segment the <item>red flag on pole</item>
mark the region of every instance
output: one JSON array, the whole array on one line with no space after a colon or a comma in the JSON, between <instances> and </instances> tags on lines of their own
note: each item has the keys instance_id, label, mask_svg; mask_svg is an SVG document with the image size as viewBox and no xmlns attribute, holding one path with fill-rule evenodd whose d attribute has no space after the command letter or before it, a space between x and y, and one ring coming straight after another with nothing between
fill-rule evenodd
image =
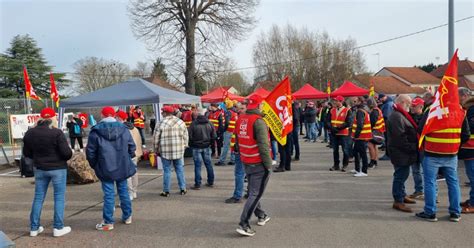
<instances>
[{"instance_id":1,"label":"red flag on pole","mask_svg":"<svg viewBox=\"0 0 474 248\"><path fill-rule=\"evenodd\" d=\"M26 93L26 97L29 98L36 100L40 100L42 99L38 96L36 94L33 88L27 71L26 66L25 67L24 65L23 70L25 85Z\"/></svg>"},{"instance_id":2,"label":"red flag on pole","mask_svg":"<svg viewBox=\"0 0 474 248\"><path fill-rule=\"evenodd\" d=\"M419 142L419 146L421 147L422 141L426 134L445 129L454 128L461 128L465 115L464 111L459 103L458 84L458 61L457 50L456 50L441 81L441 83L436 93L434 101L429 110L429 114L421 135Z\"/></svg>"},{"instance_id":3,"label":"red flag on pole","mask_svg":"<svg viewBox=\"0 0 474 248\"><path fill-rule=\"evenodd\" d=\"M50 95L52 100L56 103L56 106L58 109L59 105L59 101L60 99L54 79L54 77L52 73L50 73L51 91Z\"/></svg>"},{"instance_id":4,"label":"red flag on pole","mask_svg":"<svg viewBox=\"0 0 474 248\"><path fill-rule=\"evenodd\" d=\"M269 127L278 142L282 145L286 145L286 137L293 129L292 99L291 94L291 87L289 78L287 77L281 81L267 97L264 101L262 111L265 115L263 118Z\"/></svg>"}]
</instances>

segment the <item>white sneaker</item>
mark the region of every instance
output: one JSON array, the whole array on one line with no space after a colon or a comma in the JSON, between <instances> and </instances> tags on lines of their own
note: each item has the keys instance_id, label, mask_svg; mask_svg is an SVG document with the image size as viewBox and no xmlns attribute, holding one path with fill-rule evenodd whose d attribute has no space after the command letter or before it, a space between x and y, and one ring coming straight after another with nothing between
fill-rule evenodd
<instances>
[{"instance_id":1,"label":"white sneaker","mask_svg":"<svg viewBox=\"0 0 474 248\"><path fill-rule=\"evenodd\" d=\"M133 193L133 198L136 199L137 197L137 193Z\"/></svg>"},{"instance_id":2,"label":"white sneaker","mask_svg":"<svg viewBox=\"0 0 474 248\"><path fill-rule=\"evenodd\" d=\"M82 149L80 149L81 154L83 152L85 151Z\"/></svg>"},{"instance_id":3,"label":"white sneaker","mask_svg":"<svg viewBox=\"0 0 474 248\"><path fill-rule=\"evenodd\" d=\"M359 172L355 174L354 173L354 177L367 177L368 175L367 174L362 172Z\"/></svg>"},{"instance_id":4,"label":"white sneaker","mask_svg":"<svg viewBox=\"0 0 474 248\"><path fill-rule=\"evenodd\" d=\"M132 202L134 199L132 194L129 194L129 197Z\"/></svg>"},{"instance_id":5,"label":"white sneaker","mask_svg":"<svg viewBox=\"0 0 474 248\"><path fill-rule=\"evenodd\" d=\"M44 229L41 225L38 229L39 230L34 231L30 231L30 237L34 237L39 236L37 235L41 233L45 230Z\"/></svg>"},{"instance_id":6,"label":"white sneaker","mask_svg":"<svg viewBox=\"0 0 474 248\"><path fill-rule=\"evenodd\" d=\"M259 226L263 226L269 221L270 221L271 218L267 215L263 218L258 218L257 226L258 225Z\"/></svg>"},{"instance_id":7,"label":"white sneaker","mask_svg":"<svg viewBox=\"0 0 474 248\"><path fill-rule=\"evenodd\" d=\"M355 174L360 173L354 169L353 168L350 172L353 174Z\"/></svg>"},{"instance_id":8,"label":"white sneaker","mask_svg":"<svg viewBox=\"0 0 474 248\"><path fill-rule=\"evenodd\" d=\"M61 229L54 229L53 232L53 236L56 237L60 237L65 235L71 232L71 227L67 226L65 226Z\"/></svg>"},{"instance_id":9,"label":"white sneaker","mask_svg":"<svg viewBox=\"0 0 474 248\"><path fill-rule=\"evenodd\" d=\"M124 221L124 224L128 225L132 224L132 216L129 217L129 218Z\"/></svg>"},{"instance_id":10,"label":"white sneaker","mask_svg":"<svg viewBox=\"0 0 474 248\"><path fill-rule=\"evenodd\" d=\"M142 145L142 148L146 148L146 145Z\"/></svg>"}]
</instances>

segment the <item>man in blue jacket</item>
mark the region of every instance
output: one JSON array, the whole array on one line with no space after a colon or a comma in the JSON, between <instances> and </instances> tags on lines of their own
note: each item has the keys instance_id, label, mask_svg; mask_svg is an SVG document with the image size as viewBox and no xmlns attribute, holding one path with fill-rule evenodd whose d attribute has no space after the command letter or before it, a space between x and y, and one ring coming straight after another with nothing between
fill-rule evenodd
<instances>
[{"instance_id":1,"label":"man in blue jacket","mask_svg":"<svg viewBox=\"0 0 474 248\"><path fill-rule=\"evenodd\" d=\"M102 184L102 189L104 194L103 215L103 219L102 223L96 225L96 230L107 231L113 230L114 218L113 219L115 200L115 185L116 185L120 201L122 212L122 219L125 224L132 224L132 207L127 186L127 179L136 173L136 169L131 159L135 156L136 147L132 137L127 127L115 119L115 110L111 107L104 107L101 112L103 120L92 128L89 135L86 153L87 159L90 165L95 171Z\"/></svg>"}]
</instances>

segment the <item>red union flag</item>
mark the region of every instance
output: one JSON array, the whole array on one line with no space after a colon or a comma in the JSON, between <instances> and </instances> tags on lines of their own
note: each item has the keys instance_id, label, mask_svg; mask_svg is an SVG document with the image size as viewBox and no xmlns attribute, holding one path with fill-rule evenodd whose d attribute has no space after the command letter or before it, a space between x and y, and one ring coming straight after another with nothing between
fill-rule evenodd
<instances>
[{"instance_id":1,"label":"red union flag","mask_svg":"<svg viewBox=\"0 0 474 248\"><path fill-rule=\"evenodd\" d=\"M29 98L36 100L40 100L42 99L38 96L36 94L33 88L27 71L26 66L24 66L23 69L24 79L25 83L26 97Z\"/></svg>"},{"instance_id":2,"label":"red union flag","mask_svg":"<svg viewBox=\"0 0 474 248\"><path fill-rule=\"evenodd\" d=\"M267 124L278 142L282 145L286 145L286 137L293 129L292 99L291 94L291 87L289 78L287 76L279 83L263 102L262 112L265 116L263 118Z\"/></svg>"},{"instance_id":3,"label":"red union flag","mask_svg":"<svg viewBox=\"0 0 474 248\"><path fill-rule=\"evenodd\" d=\"M422 132L419 142L419 147L421 147L423 139L426 135L440 130L452 128L461 128L465 114L459 102L458 85L458 61L457 50L456 50L441 81L441 83L435 96L435 100L431 106L430 106L428 118Z\"/></svg>"},{"instance_id":4,"label":"red union flag","mask_svg":"<svg viewBox=\"0 0 474 248\"><path fill-rule=\"evenodd\" d=\"M59 100L60 100L58 91L55 83L54 78L52 73L50 73L51 91L50 95L52 100L56 103L56 107L59 107Z\"/></svg>"}]
</instances>

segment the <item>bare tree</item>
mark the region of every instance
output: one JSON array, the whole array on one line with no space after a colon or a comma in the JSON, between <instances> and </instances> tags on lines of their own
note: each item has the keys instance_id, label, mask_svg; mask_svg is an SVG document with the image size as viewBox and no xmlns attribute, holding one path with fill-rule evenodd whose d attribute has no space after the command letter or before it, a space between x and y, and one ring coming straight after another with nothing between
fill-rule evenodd
<instances>
[{"instance_id":1,"label":"bare tree","mask_svg":"<svg viewBox=\"0 0 474 248\"><path fill-rule=\"evenodd\" d=\"M132 29L136 37L145 41L150 47L158 49L162 53L163 57L172 59L177 64L184 64L185 88L187 93L195 94L196 64L196 57L200 57L204 64L207 57L218 57L224 51L230 48L233 41L240 40L253 28L255 21L253 13L260 0L241 0L237 1L227 0L176 0L172 1L158 0L132 0L129 9Z\"/></svg>"},{"instance_id":2,"label":"bare tree","mask_svg":"<svg viewBox=\"0 0 474 248\"><path fill-rule=\"evenodd\" d=\"M142 78L150 76L152 73L152 69L150 65L146 62L139 62L141 61L137 62L136 67L132 72L132 75L136 76L134 77L138 77Z\"/></svg>"},{"instance_id":3,"label":"bare tree","mask_svg":"<svg viewBox=\"0 0 474 248\"><path fill-rule=\"evenodd\" d=\"M294 88L298 88L306 83L310 83L317 88L324 90L327 81L330 80L335 85L339 85L345 80L352 79L355 75L364 71L365 67L363 58L361 52L355 48L356 44L355 40L349 38L345 40L337 40L331 39L327 33L314 33L304 28L298 29L288 24L284 29L275 25L266 33L262 33L254 46L253 53L253 62L258 67L257 73L261 78L272 81L279 81L286 75L290 75L292 82Z\"/></svg>"},{"instance_id":4,"label":"bare tree","mask_svg":"<svg viewBox=\"0 0 474 248\"><path fill-rule=\"evenodd\" d=\"M92 92L97 90L103 88L107 87L125 80L132 76L130 69L127 65L117 61L111 60L106 60L102 58L92 57L86 57L75 62L73 66L75 70L75 78L79 83L80 87L79 92L84 93Z\"/></svg>"}]
</instances>

